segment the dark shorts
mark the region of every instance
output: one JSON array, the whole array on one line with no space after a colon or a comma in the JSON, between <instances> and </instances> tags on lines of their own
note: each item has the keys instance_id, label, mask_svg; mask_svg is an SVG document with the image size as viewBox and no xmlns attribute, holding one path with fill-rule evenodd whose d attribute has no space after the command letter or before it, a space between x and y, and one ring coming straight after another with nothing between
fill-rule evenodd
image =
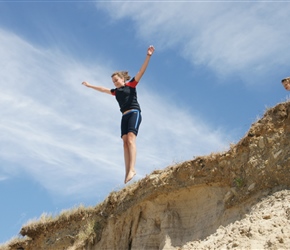
<instances>
[{"instance_id":1,"label":"dark shorts","mask_svg":"<svg viewBox=\"0 0 290 250\"><path fill-rule=\"evenodd\" d=\"M133 132L137 137L139 127L141 123L142 119L141 114L139 110L132 110L122 116L121 125L121 137L124 135L128 134L129 132Z\"/></svg>"}]
</instances>

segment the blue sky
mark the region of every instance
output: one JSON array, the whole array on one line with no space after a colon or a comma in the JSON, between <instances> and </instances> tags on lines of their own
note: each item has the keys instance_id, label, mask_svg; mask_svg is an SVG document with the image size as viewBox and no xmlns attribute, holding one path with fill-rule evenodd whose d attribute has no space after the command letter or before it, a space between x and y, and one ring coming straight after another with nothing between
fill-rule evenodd
<instances>
[{"instance_id":1,"label":"blue sky","mask_svg":"<svg viewBox=\"0 0 290 250\"><path fill-rule=\"evenodd\" d=\"M0 1L0 87L0 192L1 202L0 225L0 242L4 242L17 235L22 225L31 219L38 218L44 213L58 214L63 210L81 205L93 206L104 200L110 192L123 188L124 171L122 141L120 137L120 123L121 115L115 98L82 86L81 81L87 81L93 84L113 88L110 76L115 70L128 70L132 76L136 74L144 60L148 46L153 44L156 50L144 75L137 88L143 119L137 140L138 153L136 166L137 176L129 184L156 170L198 156L227 150L230 144L238 142L245 134L253 123L262 116L266 109L286 100L288 93L282 88L281 79L290 75L289 22L290 2L286 1L15 1Z\"/></svg>"}]
</instances>

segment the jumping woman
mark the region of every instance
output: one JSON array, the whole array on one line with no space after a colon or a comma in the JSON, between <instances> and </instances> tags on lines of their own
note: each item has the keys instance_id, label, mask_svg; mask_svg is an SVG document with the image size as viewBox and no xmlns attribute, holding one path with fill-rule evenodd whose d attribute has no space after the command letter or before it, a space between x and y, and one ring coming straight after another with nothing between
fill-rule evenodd
<instances>
[{"instance_id":1,"label":"jumping woman","mask_svg":"<svg viewBox=\"0 0 290 250\"><path fill-rule=\"evenodd\" d=\"M145 72L151 57L155 50L153 46L149 46L145 60L138 73L132 78L129 76L127 71L122 71L114 72L111 76L113 82L116 88L110 89L104 87L91 85L87 82L82 82L83 85L101 92L109 94L115 96L119 104L120 110L122 114L121 127L121 137L123 141L124 152L125 168L126 171L125 176L125 184L131 180L136 174L135 168L136 156L136 139L138 132L139 127L142 119L140 106L138 102L137 97L136 87Z\"/></svg>"}]
</instances>

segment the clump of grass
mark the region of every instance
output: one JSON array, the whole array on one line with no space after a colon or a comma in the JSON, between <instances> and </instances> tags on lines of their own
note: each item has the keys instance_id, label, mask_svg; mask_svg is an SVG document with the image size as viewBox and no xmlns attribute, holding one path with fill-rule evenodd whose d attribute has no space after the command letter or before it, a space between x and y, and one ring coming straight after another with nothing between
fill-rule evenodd
<instances>
[{"instance_id":1,"label":"clump of grass","mask_svg":"<svg viewBox=\"0 0 290 250\"><path fill-rule=\"evenodd\" d=\"M57 219L62 219L67 220L76 215L82 214L87 212L89 209L90 208L86 208L83 204L80 204L79 206L71 208L72 209L62 210L60 213L57 217Z\"/></svg>"},{"instance_id":2,"label":"clump of grass","mask_svg":"<svg viewBox=\"0 0 290 250\"><path fill-rule=\"evenodd\" d=\"M237 178L235 178L234 182L236 187L240 188L244 186L245 182L243 178L239 177Z\"/></svg>"},{"instance_id":3,"label":"clump of grass","mask_svg":"<svg viewBox=\"0 0 290 250\"><path fill-rule=\"evenodd\" d=\"M36 229L38 226L46 224L52 221L54 218L52 214L44 213L39 217L41 218L35 218L28 221L23 227L31 229Z\"/></svg>"},{"instance_id":4,"label":"clump of grass","mask_svg":"<svg viewBox=\"0 0 290 250\"><path fill-rule=\"evenodd\" d=\"M54 222L59 221L57 222L63 221L67 221L71 219L72 217L77 216L84 216L89 214L95 209L91 207L86 208L85 206L81 204L77 207L71 208L73 209L62 210L59 215L55 215L55 216L52 214L44 213L39 217L41 218L35 218L28 221L23 227L27 230L35 230L39 227L41 227Z\"/></svg>"},{"instance_id":5,"label":"clump of grass","mask_svg":"<svg viewBox=\"0 0 290 250\"><path fill-rule=\"evenodd\" d=\"M80 242L84 245L89 244L93 244L96 237L96 232L98 229L96 225L99 225L93 221L90 221L83 230L80 231L78 235L78 242Z\"/></svg>"},{"instance_id":6,"label":"clump of grass","mask_svg":"<svg viewBox=\"0 0 290 250\"><path fill-rule=\"evenodd\" d=\"M26 239L24 238L16 237L16 236L12 238L8 241L1 245L0 246L0 250L4 250L17 249L22 249L21 245L23 244L21 243L24 243Z\"/></svg>"}]
</instances>

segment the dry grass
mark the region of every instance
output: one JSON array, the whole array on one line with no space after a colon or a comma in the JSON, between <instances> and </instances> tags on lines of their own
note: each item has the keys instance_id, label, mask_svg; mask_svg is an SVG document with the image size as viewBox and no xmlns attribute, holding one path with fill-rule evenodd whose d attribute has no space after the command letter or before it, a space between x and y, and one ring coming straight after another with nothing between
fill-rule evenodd
<instances>
[{"instance_id":1,"label":"dry grass","mask_svg":"<svg viewBox=\"0 0 290 250\"><path fill-rule=\"evenodd\" d=\"M11 239L0 246L0 250L9 250L12 248L9 246L15 246L17 250L17 248L18 246L20 250L21 249L20 246L27 240L24 238L15 237L11 238Z\"/></svg>"},{"instance_id":2,"label":"dry grass","mask_svg":"<svg viewBox=\"0 0 290 250\"><path fill-rule=\"evenodd\" d=\"M90 221L84 229L79 232L78 236L78 240L81 242L87 243L91 243L91 245L94 241L95 236L96 238L95 227L96 227L94 221Z\"/></svg>"},{"instance_id":3,"label":"dry grass","mask_svg":"<svg viewBox=\"0 0 290 250\"><path fill-rule=\"evenodd\" d=\"M28 221L23 227L28 228L31 230L36 229L36 228L40 226L38 225L43 225L48 223L54 220L54 218L52 214L43 213L39 218L34 218Z\"/></svg>"},{"instance_id":4,"label":"dry grass","mask_svg":"<svg viewBox=\"0 0 290 250\"><path fill-rule=\"evenodd\" d=\"M87 216L85 215L92 214L95 209L96 208L90 207L85 207L85 206L81 204L80 206L70 209L61 211L59 215L53 216L52 214L44 213L39 217L41 218L35 218L28 221L22 228L26 231L33 231L38 229L36 228L41 228L46 227L50 224L64 222L64 221L68 221L72 218L75 217L85 217Z\"/></svg>"}]
</instances>

